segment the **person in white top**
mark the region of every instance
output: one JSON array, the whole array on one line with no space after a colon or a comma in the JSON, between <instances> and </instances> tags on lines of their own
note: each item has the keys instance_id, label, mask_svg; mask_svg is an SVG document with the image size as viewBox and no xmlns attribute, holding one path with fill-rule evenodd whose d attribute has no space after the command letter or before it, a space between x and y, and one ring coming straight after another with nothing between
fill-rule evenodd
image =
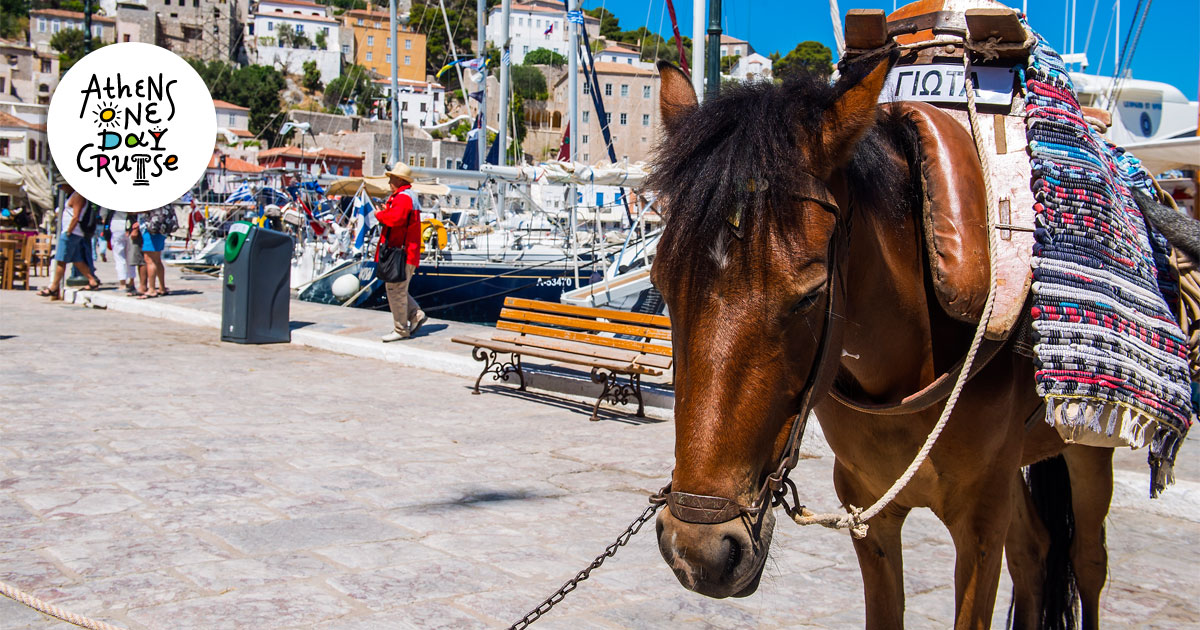
<instances>
[{"instance_id":1,"label":"person in white top","mask_svg":"<svg viewBox=\"0 0 1200 630\"><path fill-rule=\"evenodd\" d=\"M79 224L88 202L68 185L64 184L62 189L70 195L62 210L60 229L55 256L56 263L53 277L50 285L40 290L38 295L50 297L54 300L61 299L61 287L67 264L72 264L89 282L85 290L98 290L101 282L85 261L84 233Z\"/></svg>"},{"instance_id":2,"label":"person in white top","mask_svg":"<svg viewBox=\"0 0 1200 630\"><path fill-rule=\"evenodd\" d=\"M110 210L109 223L108 223L111 235L110 241L116 273L120 289L130 293L134 292L135 271L133 266L129 264L127 257L127 250L130 243L127 227L127 213L120 211Z\"/></svg>"}]
</instances>

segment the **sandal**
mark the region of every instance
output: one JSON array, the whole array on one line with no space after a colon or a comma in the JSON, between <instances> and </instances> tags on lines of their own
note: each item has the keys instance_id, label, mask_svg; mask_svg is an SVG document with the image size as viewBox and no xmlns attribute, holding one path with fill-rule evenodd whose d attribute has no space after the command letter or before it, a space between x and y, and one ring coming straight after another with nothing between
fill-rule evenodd
<instances>
[{"instance_id":1,"label":"sandal","mask_svg":"<svg viewBox=\"0 0 1200 630\"><path fill-rule=\"evenodd\" d=\"M160 294L151 292L144 293L138 294L137 299L151 299L159 297Z\"/></svg>"},{"instance_id":2,"label":"sandal","mask_svg":"<svg viewBox=\"0 0 1200 630\"><path fill-rule=\"evenodd\" d=\"M166 288L163 288L159 293L160 296L166 296L170 295L170 290Z\"/></svg>"},{"instance_id":3,"label":"sandal","mask_svg":"<svg viewBox=\"0 0 1200 630\"><path fill-rule=\"evenodd\" d=\"M49 287L45 287L38 291L37 295L43 297L54 297L58 295L60 291L54 290Z\"/></svg>"},{"instance_id":4,"label":"sandal","mask_svg":"<svg viewBox=\"0 0 1200 630\"><path fill-rule=\"evenodd\" d=\"M102 287L101 283L90 283L84 287L79 290L83 291L97 291Z\"/></svg>"}]
</instances>

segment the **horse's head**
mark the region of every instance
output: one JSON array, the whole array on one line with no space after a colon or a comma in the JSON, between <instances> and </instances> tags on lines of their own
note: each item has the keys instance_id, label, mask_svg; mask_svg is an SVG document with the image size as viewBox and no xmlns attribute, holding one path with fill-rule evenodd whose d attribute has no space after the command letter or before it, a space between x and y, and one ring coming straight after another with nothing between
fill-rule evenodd
<instances>
[{"instance_id":1,"label":"horse's head","mask_svg":"<svg viewBox=\"0 0 1200 630\"><path fill-rule=\"evenodd\" d=\"M671 64L661 64L660 106L666 131L650 182L664 204L666 224L651 276L665 298L671 315L675 365L676 460L669 509L658 517L660 552L685 587L712 597L746 596L758 587L775 522L764 480L777 469L808 397L824 392L840 357L833 356L840 347L840 328L833 313L839 300L834 273L836 258L844 254L845 185L835 176L876 119L878 95L890 64L850 72L834 87L818 79L782 86L758 84L733 88L699 106L685 75Z\"/></svg>"}]
</instances>

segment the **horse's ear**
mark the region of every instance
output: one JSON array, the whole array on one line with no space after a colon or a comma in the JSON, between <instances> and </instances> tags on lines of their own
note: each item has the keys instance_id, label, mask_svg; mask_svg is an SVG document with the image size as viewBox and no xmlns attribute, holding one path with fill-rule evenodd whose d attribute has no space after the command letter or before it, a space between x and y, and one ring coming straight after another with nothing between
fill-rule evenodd
<instances>
[{"instance_id":1,"label":"horse's ear","mask_svg":"<svg viewBox=\"0 0 1200 630\"><path fill-rule=\"evenodd\" d=\"M660 109L665 126L668 131L674 129L677 123L685 115L693 111L698 105L696 95L686 74L678 67L668 61L659 61L657 67L660 73Z\"/></svg>"},{"instance_id":2,"label":"horse's ear","mask_svg":"<svg viewBox=\"0 0 1200 630\"><path fill-rule=\"evenodd\" d=\"M821 136L825 154L832 168L842 165L850 158L857 143L876 121L878 110L877 101L895 57L891 56L882 60L872 69L864 75L853 71L848 72L839 83L850 84L842 90L836 102L827 110L822 122Z\"/></svg>"}]
</instances>

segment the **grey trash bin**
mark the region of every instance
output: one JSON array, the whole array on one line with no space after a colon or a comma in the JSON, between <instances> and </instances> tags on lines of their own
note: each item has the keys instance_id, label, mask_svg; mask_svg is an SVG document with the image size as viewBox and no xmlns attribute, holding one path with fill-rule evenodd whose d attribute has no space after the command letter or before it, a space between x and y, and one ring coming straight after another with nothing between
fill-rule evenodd
<instances>
[{"instance_id":1,"label":"grey trash bin","mask_svg":"<svg viewBox=\"0 0 1200 630\"><path fill-rule=\"evenodd\" d=\"M283 233L257 227L247 222L232 223L226 240L224 268L223 272L221 340L238 343L273 343L290 341L289 311L290 293L290 270L294 244L291 237Z\"/></svg>"}]
</instances>

